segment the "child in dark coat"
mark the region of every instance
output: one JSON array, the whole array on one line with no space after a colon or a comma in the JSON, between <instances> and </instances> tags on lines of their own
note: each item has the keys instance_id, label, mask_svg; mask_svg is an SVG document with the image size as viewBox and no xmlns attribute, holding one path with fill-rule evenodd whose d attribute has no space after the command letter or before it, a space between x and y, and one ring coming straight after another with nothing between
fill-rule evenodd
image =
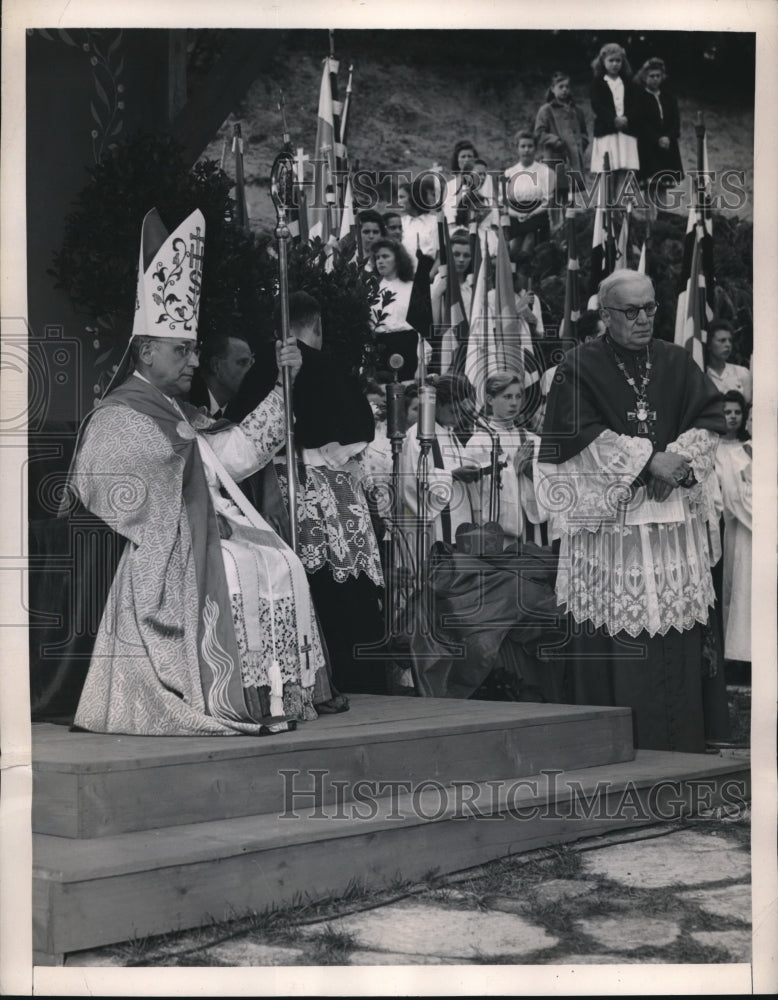
<instances>
[{"instance_id":1,"label":"child in dark coat","mask_svg":"<svg viewBox=\"0 0 778 1000\"><path fill-rule=\"evenodd\" d=\"M664 85L666 78L666 68L663 59L654 57L647 60L636 75L640 108L639 117L638 145L641 181L647 185L649 190L665 187L680 183L684 176L678 141L680 136L680 117L676 98Z\"/></svg>"}]
</instances>

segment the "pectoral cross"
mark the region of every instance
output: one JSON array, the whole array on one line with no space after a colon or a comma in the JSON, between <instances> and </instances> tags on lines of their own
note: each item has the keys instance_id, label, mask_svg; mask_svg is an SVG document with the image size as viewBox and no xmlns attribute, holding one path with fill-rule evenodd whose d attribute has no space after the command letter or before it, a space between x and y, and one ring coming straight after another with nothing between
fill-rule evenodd
<instances>
[{"instance_id":1,"label":"pectoral cross","mask_svg":"<svg viewBox=\"0 0 778 1000\"><path fill-rule=\"evenodd\" d=\"M648 402L645 400L638 400L636 406L635 410L627 412L627 420L632 423L637 422L637 428L638 434L648 434L648 422L653 423L656 419L656 410L648 410Z\"/></svg>"},{"instance_id":2,"label":"pectoral cross","mask_svg":"<svg viewBox=\"0 0 778 1000\"><path fill-rule=\"evenodd\" d=\"M306 667L306 673L310 671L309 654L313 649L306 634L304 637L304 643L299 649L300 654L305 655Z\"/></svg>"}]
</instances>

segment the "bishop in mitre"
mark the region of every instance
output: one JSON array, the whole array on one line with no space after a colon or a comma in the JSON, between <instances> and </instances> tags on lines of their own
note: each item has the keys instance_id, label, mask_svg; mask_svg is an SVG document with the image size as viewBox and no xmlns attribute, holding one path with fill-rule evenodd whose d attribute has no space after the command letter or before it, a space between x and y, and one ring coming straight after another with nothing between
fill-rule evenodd
<instances>
[{"instance_id":1,"label":"bishop in mitre","mask_svg":"<svg viewBox=\"0 0 778 1000\"><path fill-rule=\"evenodd\" d=\"M108 390L82 426L69 485L83 505L127 539L102 618L74 724L94 732L148 735L259 735L294 728L296 721L317 718L316 704L329 703L332 695L304 570L297 556L248 503L236 484L268 463L285 441L283 390L278 386L237 425L207 417L185 401L198 360L197 335L205 229L203 214L196 210L169 236L155 208L143 221L135 317L130 343ZM298 347L278 345L278 361L296 374L302 362Z\"/></svg>"}]
</instances>

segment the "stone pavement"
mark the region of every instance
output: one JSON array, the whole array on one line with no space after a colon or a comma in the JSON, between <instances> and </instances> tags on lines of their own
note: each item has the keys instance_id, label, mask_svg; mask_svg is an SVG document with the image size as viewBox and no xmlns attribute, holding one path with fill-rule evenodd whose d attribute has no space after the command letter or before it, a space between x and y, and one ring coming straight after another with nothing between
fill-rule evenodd
<instances>
[{"instance_id":1,"label":"stone pavement","mask_svg":"<svg viewBox=\"0 0 778 1000\"><path fill-rule=\"evenodd\" d=\"M695 963L750 962L751 953L751 916L748 811L726 816L714 815L589 838L564 847L546 849L495 861L479 868L380 893L357 892L345 900L330 900L322 910L309 906L176 935L69 955L65 965L199 966L540 964Z\"/></svg>"}]
</instances>

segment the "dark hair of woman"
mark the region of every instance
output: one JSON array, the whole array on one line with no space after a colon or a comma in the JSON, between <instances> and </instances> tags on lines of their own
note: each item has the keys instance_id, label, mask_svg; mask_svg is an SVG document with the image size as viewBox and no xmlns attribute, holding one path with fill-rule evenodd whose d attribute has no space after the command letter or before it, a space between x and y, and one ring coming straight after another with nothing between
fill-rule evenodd
<instances>
[{"instance_id":1,"label":"dark hair of woman","mask_svg":"<svg viewBox=\"0 0 778 1000\"><path fill-rule=\"evenodd\" d=\"M467 377L461 374L447 374L439 376L432 376L427 379L434 387L436 391L436 401L438 405L453 404L457 410L461 410L464 404L470 404L465 409L472 407L476 398L474 389Z\"/></svg>"},{"instance_id":2,"label":"dark hair of woman","mask_svg":"<svg viewBox=\"0 0 778 1000\"><path fill-rule=\"evenodd\" d=\"M377 250L384 249L389 250L394 255L397 277L402 281L412 281L414 274L414 269L413 264L405 248L399 243L382 237L375 241L370 249L374 259Z\"/></svg>"},{"instance_id":3,"label":"dark hair of woman","mask_svg":"<svg viewBox=\"0 0 778 1000\"><path fill-rule=\"evenodd\" d=\"M709 322L707 334L707 339L703 344L703 363L705 368L709 367L710 355L710 346L714 336L718 331L723 330L727 331L732 338L733 346L733 351L735 346L735 332L733 323L725 318L715 318Z\"/></svg>"},{"instance_id":4,"label":"dark hair of woman","mask_svg":"<svg viewBox=\"0 0 778 1000\"><path fill-rule=\"evenodd\" d=\"M468 140L460 140L455 144L452 156L451 165L451 171L454 173L459 173L460 169L458 159L460 153L464 150L472 150L474 157L478 158L478 153L476 148L472 142Z\"/></svg>"},{"instance_id":5,"label":"dark hair of woman","mask_svg":"<svg viewBox=\"0 0 778 1000\"><path fill-rule=\"evenodd\" d=\"M597 336L598 328L601 319L599 310L591 309L593 310L586 310L579 318L577 324L577 335L580 343L584 343L587 337L595 338Z\"/></svg>"},{"instance_id":6,"label":"dark hair of woman","mask_svg":"<svg viewBox=\"0 0 778 1000\"><path fill-rule=\"evenodd\" d=\"M668 76L664 60L658 57L652 57L647 60L636 73L635 80L641 85L645 85L647 74L652 71L657 70L661 71L664 77Z\"/></svg>"},{"instance_id":7,"label":"dark hair of woman","mask_svg":"<svg viewBox=\"0 0 778 1000\"><path fill-rule=\"evenodd\" d=\"M746 429L746 424L748 416L749 408L744 396L738 390L728 390L723 396L723 404L728 402L738 404L741 408L742 417L741 424L736 434L737 439L741 441L747 441L751 438Z\"/></svg>"},{"instance_id":8,"label":"dark hair of woman","mask_svg":"<svg viewBox=\"0 0 778 1000\"><path fill-rule=\"evenodd\" d=\"M370 222L374 223L378 225L382 236L386 235L385 221L383 216L377 211L371 209L367 209L359 212L359 222L360 226L365 223Z\"/></svg>"}]
</instances>

